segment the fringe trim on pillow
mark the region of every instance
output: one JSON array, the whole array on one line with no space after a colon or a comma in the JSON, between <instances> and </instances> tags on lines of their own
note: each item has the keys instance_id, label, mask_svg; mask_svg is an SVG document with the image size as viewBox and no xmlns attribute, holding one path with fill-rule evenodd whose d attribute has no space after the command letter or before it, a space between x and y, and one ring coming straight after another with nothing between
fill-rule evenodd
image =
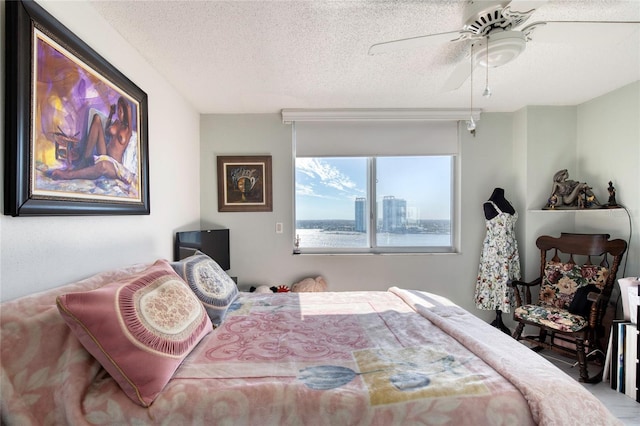
<instances>
[{"instance_id":1,"label":"fringe trim on pillow","mask_svg":"<svg viewBox=\"0 0 640 426\"><path fill-rule=\"evenodd\" d=\"M237 287L235 283L218 264L207 256L202 257L185 262L182 278L186 281L191 289L196 295L200 301L207 305L215 307L224 308L235 300L237 293ZM217 284L222 291L218 294L206 291L205 286L203 286L203 278L196 272L201 268L207 268L213 275L207 278Z\"/></svg>"},{"instance_id":2,"label":"fringe trim on pillow","mask_svg":"<svg viewBox=\"0 0 640 426\"><path fill-rule=\"evenodd\" d=\"M195 299L200 312L196 320L192 321L180 335L178 341L171 335L151 330L145 326L139 313L136 295L139 290L154 284L163 277L174 278L165 271L154 271L121 288L118 301L120 313L127 331L142 345L155 351L172 356L181 356L189 352L198 341L209 320L200 302ZM185 284L185 295L191 295L189 288ZM176 274L175 279L180 279Z\"/></svg>"},{"instance_id":3,"label":"fringe trim on pillow","mask_svg":"<svg viewBox=\"0 0 640 426\"><path fill-rule=\"evenodd\" d=\"M224 296L212 296L203 292L203 291L194 284L189 284L190 288L196 295L200 300L205 305L221 309L228 307L233 301L237 296L237 291L234 292L234 289L229 289Z\"/></svg>"}]
</instances>

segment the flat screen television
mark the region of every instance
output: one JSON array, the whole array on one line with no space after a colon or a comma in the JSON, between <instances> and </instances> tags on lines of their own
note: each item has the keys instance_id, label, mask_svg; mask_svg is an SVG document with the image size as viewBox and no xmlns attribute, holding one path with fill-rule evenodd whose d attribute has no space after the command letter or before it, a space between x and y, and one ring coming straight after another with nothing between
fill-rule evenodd
<instances>
[{"instance_id":1,"label":"flat screen television","mask_svg":"<svg viewBox=\"0 0 640 426\"><path fill-rule=\"evenodd\" d=\"M180 260L192 255L198 250L206 254L214 260L225 271L230 269L229 238L229 229L212 229L208 230L177 232L175 237L174 254L174 260Z\"/></svg>"}]
</instances>

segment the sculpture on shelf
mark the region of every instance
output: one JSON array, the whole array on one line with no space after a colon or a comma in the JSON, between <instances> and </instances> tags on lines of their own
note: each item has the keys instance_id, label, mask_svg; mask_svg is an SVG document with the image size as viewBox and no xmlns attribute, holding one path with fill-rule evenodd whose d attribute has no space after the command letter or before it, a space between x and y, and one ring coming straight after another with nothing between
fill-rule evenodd
<instances>
[{"instance_id":1,"label":"sculpture on shelf","mask_svg":"<svg viewBox=\"0 0 640 426\"><path fill-rule=\"evenodd\" d=\"M611 208L618 207L618 205L616 199L616 192L615 188L612 183L612 181L609 181L608 186L609 197L608 200L608 207Z\"/></svg>"},{"instance_id":2,"label":"sculpture on shelf","mask_svg":"<svg viewBox=\"0 0 640 426\"><path fill-rule=\"evenodd\" d=\"M567 169L562 169L554 174L552 189L551 194L548 199L545 209L563 208L593 208L600 205L590 186L586 183L569 179L569 174Z\"/></svg>"}]
</instances>

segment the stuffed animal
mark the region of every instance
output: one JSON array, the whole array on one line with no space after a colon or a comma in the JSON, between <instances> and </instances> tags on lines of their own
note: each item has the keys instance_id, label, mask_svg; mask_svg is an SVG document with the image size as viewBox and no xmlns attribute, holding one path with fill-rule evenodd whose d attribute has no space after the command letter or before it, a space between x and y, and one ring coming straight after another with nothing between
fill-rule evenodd
<instances>
[{"instance_id":1,"label":"stuffed animal","mask_svg":"<svg viewBox=\"0 0 640 426\"><path fill-rule=\"evenodd\" d=\"M291 286L291 292L326 292L328 288L326 281L324 280L322 276L319 276L315 278L306 278L296 283Z\"/></svg>"},{"instance_id":2,"label":"stuffed animal","mask_svg":"<svg viewBox=\"0 0 640 426\"><path fill-rule=\"evenodd\" d=\"M272 293L273 291L269 286L265 285L261 285L256 288L255 287L251 287L250 291L252 292L259 293Z\"/></svg>"},{"instance_id":3,"label":"stuffed animal","mask_svg":"<svg viewBox=\"0 0 640 426\"><path fill-rule=\"evenodd\" d=\"M257 287L257 288L252 286L250 289L250 292L261 293L269 293L273 292L274 293L289 292L290 290L287 286L283 285L276 286L272 286L270 287L266 285L262 285Z\"/></svg>"}]
</instances>

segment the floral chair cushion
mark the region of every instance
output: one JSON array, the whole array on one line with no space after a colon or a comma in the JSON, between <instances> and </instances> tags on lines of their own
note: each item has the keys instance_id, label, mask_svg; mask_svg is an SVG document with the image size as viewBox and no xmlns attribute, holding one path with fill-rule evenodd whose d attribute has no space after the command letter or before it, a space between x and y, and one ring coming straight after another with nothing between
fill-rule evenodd
<instances>
[{"instance_id":1,"label":"floral chair cushion","mask_svg":"<svg viewBox=\"0 0 640 426\"><path fill-rule=\"evenodd\" d=\"M594 265L580 265L569 263L563 263L550 261L546 263L540 291L538 306L553 307L563 309L567 309L571 303L578 288L591 284L595 285L598 289L602 289L606 281L609 271L606 267Z\"/></svg>"},{"instance_id":2,"label":"floral chair cushion","mask_svg":"<svg viewBox=\"0 0 640 426\"><path fill-rule=\"evenodd\" d=\"M533 304L517 307L514 312L514 317L519 320L565 332L575 332L579 331L588 325L587 318L577 313L572 313L568 310L578 289L588 286L597 291L602 289L609 273L606 267L594 265L582 265L549 261L545 264L544 274L541 285L538 304Z\"/></svg>"},{"instance_id":3,"label":"floral chair cushion","mask_svg":"<svg viewBox=\"0 0 640 426\"><path fill-rule=\"evenodd\" d=\"M557 330L567 332L576 332L582 329L588 325L588 321L581 315L575 315L564 309L550 306L528 305L524 305L515 309L514 314L515 318Z\"/></svg>"}]
</instances>

